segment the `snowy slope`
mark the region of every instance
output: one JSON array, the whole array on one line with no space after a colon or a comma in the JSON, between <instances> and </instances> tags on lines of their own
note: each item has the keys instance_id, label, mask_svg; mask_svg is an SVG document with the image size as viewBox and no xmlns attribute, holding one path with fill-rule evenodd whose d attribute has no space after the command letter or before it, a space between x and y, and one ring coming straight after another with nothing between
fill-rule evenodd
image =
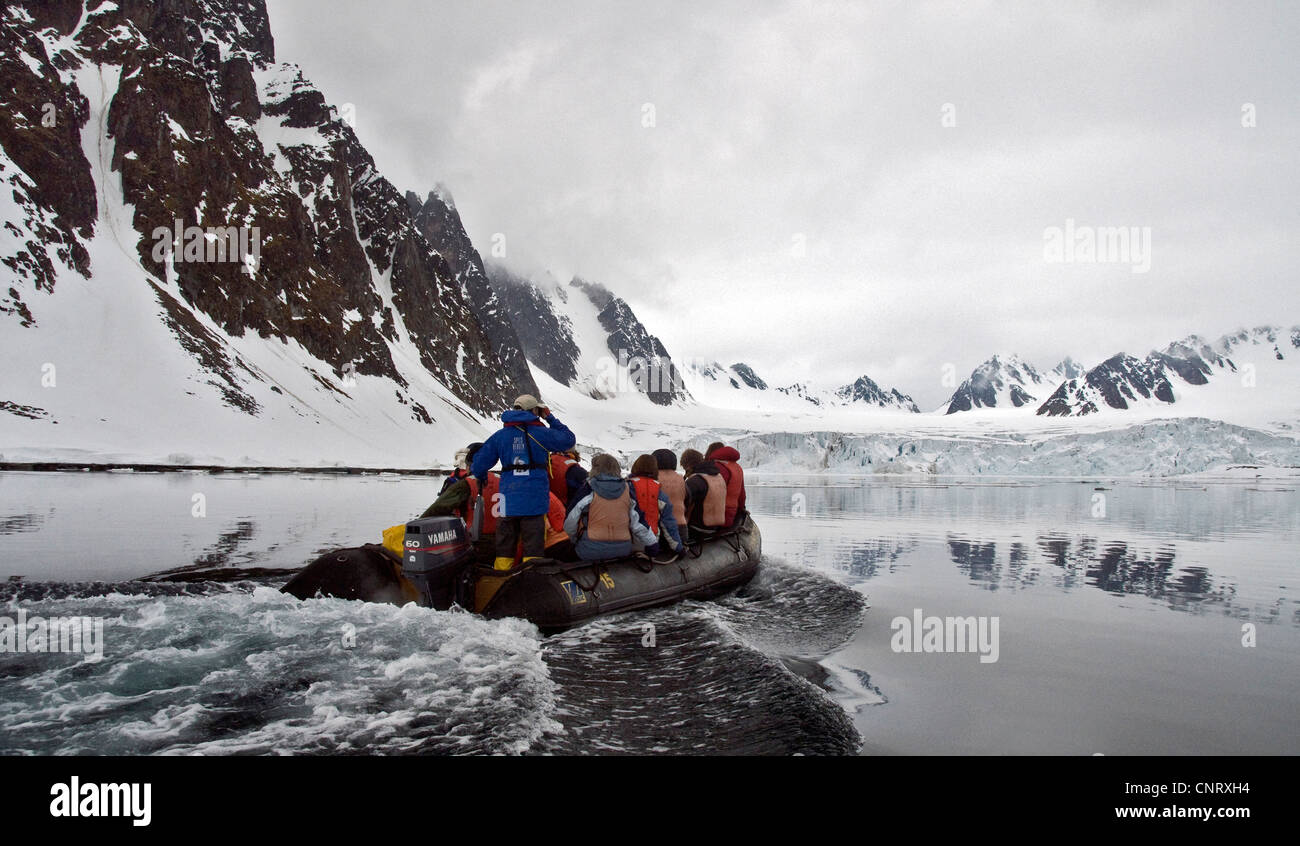
<instances>
[{"instance_id":1,"label":"snowy slope","mask_svg":"<svg viewBox=\"0 0 1300 846\"><path fill-rule=\"evenodd\" d=\"M825 410L850 408L862 411L886 410L918 413L913 400L896 389L884 390L865 374L848 386L815 388L803 383L775 388L760 377L750 365L740 362L727 366L715 361L688 361L683 369L686 382L691 394L703 405L720 408L803 414L815 409Z\"/></svg>"},{"instance_id":2,"label":"snowy slope","mask_svg":"<svg viewBox=\"0 0 1300 846\"><path fill-rule=\"evenodd\" d=\"M977 367L957 389L948 402L945 413L953 414L979 408L1019 408L1036 405L1056 388L1050 378L1015 354L996 354ZM1065 361L1057 368L1063 370L1067 367Z\"/></svg>"},{"instance_id":3,"label":"snowy slope","mask_svg":"<svg viewBox=\"0 0 1300 846\"><path fill-rule=\"evenodd\" d=\"M1062 383L1037 412L1041 415L1065 417L1100 415L1114 417L1134 410L1229 420L1245 420L1262 427L1287 429L1300 423L1300 327L1285 328L1264 326L1227 335L1212 343L1194 335L1172 344L1141 359L1120 353L1077 377Z\"/></svg>"},{"instance_id":4,"label":"snowy slope","mask_svg":"<svg viewBox=\"0 0 1300 846\"><path fill-rule=\"evenodd\" d=\"M395 393L390 379L361 375L342 380L296 343L257 337L228 338L214 322L179 299L174 284L152 279L133 252L123 247L123 233L132 232L132 211L123 201L118 181L107 174L113 143L104 133L105 110L117 86L116 72L89 65L78 72L78 86L93 97L82 140L101 208L100 224L88 246L94 272L91 280L65 272L54 291L28 303L40 331L0 331L0 354L5 362L3 398L32 410L30 416L0 413L0 453L5 461L53 460L330 466L339 464L423 466L445 462L457 446L481 431L480 419L420 366L418 353L404 341L390 345L394 360L409 385L406 401ZM259 412L253 416L227 402L233 388L182 346L166 317L170 314L200 329L227 363L241 393ZM425 407L437 425L413 425L410 402Z\"/></svg>"},{"instance_id":5,"label":"snowy slope","mask_svg":"<svg viewBox=\"0 0 1300 846\"><path fill-rule=\"evenodd\" d=\"M179 464L447 467L456 448L493 430L495 410L530 373L541 395L578 434L580 444L628 458L661 447L679 449L721 439L739 445L747 463L761 471L980 473L1195 473L1235 464L1295 465L1294 438L1300 423L1300 329L1256 328L1209 342L1192 335L1142 359L1123 355L1086 371L1068 359L1046 373L1011 355L996 356L976 369L942 410L920 415L908 396L863 376L850 385L774 385L749 363L675 360L621 297L597 284L525 279L481 263L444 188L422 201L387 184L350 129L294 65L275 62L264 7L256 0L201 0L202 26L163 27L145 5L101 4L46 29L21 10L3 19L1 62L13 90L0 93L16 120L0 129L0 283L0 462L101 461ZM234 214L259 214L268 238L259 268L198 268L151 257L146 233L174 213L204 224ZM58 103L62 122L51 132L37 126L42 103Z\"/></svg>"}]
</instances>

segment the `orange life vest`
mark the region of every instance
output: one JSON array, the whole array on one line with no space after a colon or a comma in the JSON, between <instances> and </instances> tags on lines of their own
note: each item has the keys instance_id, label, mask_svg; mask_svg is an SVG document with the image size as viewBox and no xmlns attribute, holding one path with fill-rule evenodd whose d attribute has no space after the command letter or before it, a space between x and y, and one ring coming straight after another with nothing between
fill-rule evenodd
<instances>
[{"instance_id":1,"label":"orange life vest","mask_svg":"<svg viewBox=\"0 0 1300 846\"><path fill-rule=\"evenodd\" d=\"M639 507L644 515L652 533L658 536L660 527L660 514L659 499L660 483L656 480L640 476L636 476L631 479Z\"/></svg>"},{"instance_id":2,"label":"orange life vest","mask_svg":"<svg viewBox=\"0 0 1300 846\"><path fill-rule=\"evenodd\" d=\"M720 472L725 478L725 510L724 517L725 525L729 526L733 524L739 507L740 497L744 490L744 477L743 470L737 462L714 458L714 462L719 468Z\"/></svg>"},{"instance_id":3,"label":"orange life vest","mask_svg":"<svg viewBox=\"0 0 1300 846\"><path fill-rule=\"evenodd\" d=\"M593 541L631 541L632 537L629 525L630 495L627 486L623 485L620 495L614 499L607 499L593 492L588 508L587 519L587 537Z\"/></svg>"},{"instance_id":4,"label":"orange life vest","mask_svg":"<svg viewBox=\"0 0 1300 846\"><path fill-rule=\"evenodd\" d=\"M659 484L672 506L674 518L681 525L685 525L688 518L685 511L685 502L686 490L684 477L676 471L670 470L660 470L658 476Z\"/></svg>"},{"instance_id":5,"label":"orange life vest","mask_svg":"<svg viewBox=\"0 0 1300 846\"><path fill-rule=\"evenodd\" d=\"M550 457L550 491L563 503L567 502L569 494L566 477L569 468L579 462L564 453L552 453Z\"/></svg>"},{"instance_id":6,"label":"orange life vest","mask_svg":"<svg viewBox=\"0 0 1300 846\"><path fill-rule=\"evenodd\" d=\"M701 517L703 525L707 527L717 527L726 525L725 520L725 511L727 496L727 485L720 474L694 474L700 476L705 480L707 487L706 495L701 508Z\"/></svg>"},{"instance_id":7,"label":"orange life vest","mask_svg":"<svg viewBox=\"0 0 1300 846\"><path fill-rule=\"evenodd\" d=\"M553 494L550 497L550 504L545 527L546 531L544 545L548 547L569 539L563 528L566 515L564 505L560 498Z\"/></svg>"},{"instance_id":8,"label":"orange life vest","mask_svg":"<svg viewBox=\"0 0 1300 846\"><path fill-rule=\"evenodd\" d=\"M499 489L500 479L498 473L489 473L483 494L484 500L484 524L481 534L486 535L495 533L500 510L503 504ZM478 480L470 475L466 480L470 488L470 496L465 505L463 516L466 522L467 529L472 530L474 515L473 503L479 492Z\"/></svg>"}]
</instances>

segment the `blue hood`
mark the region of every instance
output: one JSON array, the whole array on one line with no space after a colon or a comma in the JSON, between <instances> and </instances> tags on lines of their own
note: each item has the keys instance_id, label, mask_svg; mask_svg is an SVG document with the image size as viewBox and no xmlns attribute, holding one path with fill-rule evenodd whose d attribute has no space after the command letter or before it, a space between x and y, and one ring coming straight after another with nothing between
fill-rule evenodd
<instances>
[{"instance_id":1,"label":"blue hood","mask_svg":"<svg viewBox=\"0 0 1300 846\"><path fill-rule=\"evenodd\" d=\"M538 420L539 418L530 411L515 409L502 412L501 419L504 424L510 425L527 424Z\"/></svg>"},{"instance_id":2,"label":"blue hood","mask_svg":"<svg viewBox=\"0 0 1300 846\"><path fill-rule=\"evenodd\" d=\"M626 481L619 477L601 474L596 476L589 477L589 483L594 494L606 499L617 499L626 487Z\"/></svg>"}]
</instances>

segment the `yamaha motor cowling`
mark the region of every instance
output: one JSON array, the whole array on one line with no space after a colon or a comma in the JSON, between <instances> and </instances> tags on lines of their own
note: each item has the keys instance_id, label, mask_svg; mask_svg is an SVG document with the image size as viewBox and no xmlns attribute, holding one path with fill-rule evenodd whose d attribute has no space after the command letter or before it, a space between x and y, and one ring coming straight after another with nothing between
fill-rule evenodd
<instances>
[{"instance_id":1,"label":"yamaha motor cowling","mask_svg":"<svg viewBox=\"0 0 1300 846\"><path fill-rule=\"evenodd\" d=\"M474 552L463 521L457 517L444 516L413 520L406 525L402 573L420 592L420 605L446 611L457 598L457 587L460 575L474 560Z\"/></svg>"}]
</instances>

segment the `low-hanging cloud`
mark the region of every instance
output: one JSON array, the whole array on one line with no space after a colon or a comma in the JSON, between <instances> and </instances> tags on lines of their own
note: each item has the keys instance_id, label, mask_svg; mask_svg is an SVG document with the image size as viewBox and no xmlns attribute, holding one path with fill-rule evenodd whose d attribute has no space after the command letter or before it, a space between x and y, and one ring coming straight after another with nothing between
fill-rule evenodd
<instances>
[{"instance_id":1,"label":"low-hanging cloud","mask_svg":"<svg viewBox=\"0 0 1300 846\"><path fill-rule=\"evenodd\" d=\"M394 2L363 4L270 0L279 59L298 62L332 102L356 104L357 130L387 176L405 190L448 184L476 244L505 234L510 264L599 280L626 298L675 355L749 361L768 380L846 382L864 373L935 408L951 390L939 382L944 363L964 374L993 352L1015 351L1049 369L1065 354L1090 364L1120 349L1138 353L1191 332L1214 334L1247 324L1295 322L1294 267L1298 230L1295 96L1300 8L1290 4L856 3L786 2L622 4ZM1072 226L1150 228L1150 268L1139 275L1120 262L1053 262L1044 257L1045 231Z\"/></svg>"}]
</instances>

